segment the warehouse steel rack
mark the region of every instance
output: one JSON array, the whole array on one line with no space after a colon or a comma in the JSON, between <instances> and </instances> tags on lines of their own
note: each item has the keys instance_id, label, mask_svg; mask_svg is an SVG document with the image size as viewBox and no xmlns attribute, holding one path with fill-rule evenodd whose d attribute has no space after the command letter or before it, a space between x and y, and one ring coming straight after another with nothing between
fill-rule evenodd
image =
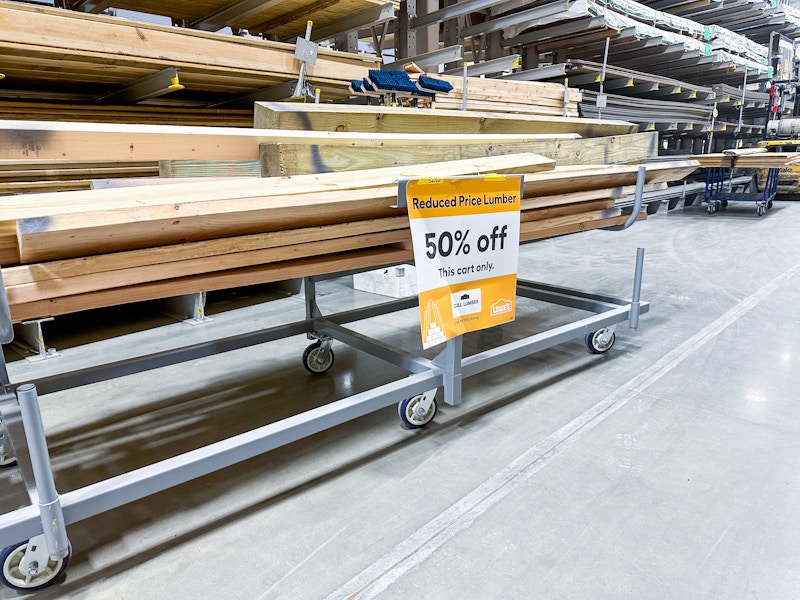
<instances>
[{"instance_id":1,"label":"warehouse steel rack","mask_svg":"<svg viewBox=\"0 0 800 600\"><path fill-rule=\"evenodd\" d=\"M632 298L628 300L521 280L517 282L517 296L593 313L585 318L463 358L461 336L446 341L443 349L433 360L355 332L345 325L418 305L416 298L402 299L324 316L316 301L316 283L337 275L304 278L306 318L300 321L21 383L10 382L5 362L0 360L2 433L0 440L8 464L14 455L32 504L0 516L0 577L6 586L25 591L41 589L56 582L66 569L72 553L66 526L216 471L386 407L397 404L401 421L410 428L423 427L436 415L436 390L443 387L443 400L449 405L460 404L462 380L576 338L583 338L591 353L604 353L614 345L616 324L626 321L636 330L640 314L648 312L650 304L640 301L644 249L637 250ZM372 354L409 372L406 377L153 464L61 494L56 491L37 396L214 355L302 334L314 341L303 353L303 365L313 373L324 373L333 366L333 340ZM10 343L14 337L7 298L0 274L0 343ZM625 224L610 229L625 229L635 222L641 210L644 172L640 169L637 184L637 202Z\"/></svg>"}]
</instances>

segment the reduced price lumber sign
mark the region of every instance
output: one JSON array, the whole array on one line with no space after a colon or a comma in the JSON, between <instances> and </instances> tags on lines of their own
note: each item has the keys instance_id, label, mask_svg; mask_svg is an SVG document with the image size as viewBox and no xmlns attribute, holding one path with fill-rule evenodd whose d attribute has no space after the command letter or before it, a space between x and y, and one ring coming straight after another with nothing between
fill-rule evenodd
<instances>
[{"instance_id":1,"label":"reduced price lumber sign","mask_svg":"<svg viewBox=\"0 0 800 600\"><path fill-rule=\"evenodd\" d=\"M489 175L482 177L411 180L405 183L405 196L408 209L416 265L423 348L429 348L461 334L513 321L515 312L516 284L520 223L520 204L522 180L520 176Z\"/></svg>"}]
</instances>

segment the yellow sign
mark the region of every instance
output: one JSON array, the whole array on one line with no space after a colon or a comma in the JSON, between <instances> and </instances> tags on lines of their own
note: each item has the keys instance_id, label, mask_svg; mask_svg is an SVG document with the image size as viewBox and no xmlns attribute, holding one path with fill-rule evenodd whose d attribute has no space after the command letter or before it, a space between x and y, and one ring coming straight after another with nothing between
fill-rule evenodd
<instances>
[{"instance_id":1,"label":"yellow sign","mask_svg":"<svg viewBox=\"0 0 800 600\"><path fill-rule=\"evenodd\" d=\"M409 213L417 276L423 347L428 348L461 334L513 321L515 311L522 177L518 176L488 175L484 177L417 180L406 182L405 194Z\"/></svg>"}]
</instances>

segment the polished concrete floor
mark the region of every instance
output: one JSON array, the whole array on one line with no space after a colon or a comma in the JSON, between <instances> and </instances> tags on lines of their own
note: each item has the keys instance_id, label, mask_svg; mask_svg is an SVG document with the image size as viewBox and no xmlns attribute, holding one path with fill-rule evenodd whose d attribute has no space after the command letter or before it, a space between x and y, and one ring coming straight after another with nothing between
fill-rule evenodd
<instances>
[{"instance_id":1,"label":"polished concrete floor","mask_svg":"<svg viewBox=\"0 0 800 600\"><path fill-rule=\"evenodd\" d=\"M798 598L800 588L800 203L780 202L761 219L751 204L734 205L711 217L699 206L657 215L625 232L590 232L526 245L521 252L519 272L525 278L617 296L630 296L636 247L646 248L642 298L652 303L637 332L620 325L615 346L607 355L590 355L579 339L464 381L464 404L441 408L433 424L420 431L403 430L392 407L235 466L68 527L74 555L66 580L36 598L191 598L298 599L351 598L677 598ZM299 337L40 398L59 490L68 491L403 376L401 371L337 343L334 369L322 376L308 375L299 360L307 339ZM101 326L102 318L62 319L76 331L48 324L61 357L42 363L12 362L12 379L18 381L102 357L120 356L303 317L303 299L291 296L227 311L228 297L212 307L214 322L194 327L153 317L153 329L69 347ZM528 301L511 326L466 336L467 353L575 319L574 311ZM413 350L419 347L418 315L412 310L358 324L360 331ZM370 302L376 297L351 290L345 277L320 287L320 305L329 312ZM19 478L12 469L2 472L2 510L10 510L27 501ZM5 588L0 598L19 597Z\"/></svg>"}]
</instances>

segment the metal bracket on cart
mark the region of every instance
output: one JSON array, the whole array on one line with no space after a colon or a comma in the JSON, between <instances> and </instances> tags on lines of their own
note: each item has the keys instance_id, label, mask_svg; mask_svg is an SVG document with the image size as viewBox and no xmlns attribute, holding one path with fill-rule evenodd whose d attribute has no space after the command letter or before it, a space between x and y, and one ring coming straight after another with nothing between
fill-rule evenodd
<instances>
[{"instance_id":1,"label":"metal bracket on cart","mask_svg":"<svg viewBox=\"0 0 800 600\"><path fill-rule=\"evenodd\" d=\"M27 591L44 588L58 581L73 552L66 535L66 526L238 463L389 406L396 405L402 424L410 428L422 428L433 420L437 411L436 393L441 386L445 404L456 406L461 402L462 380L573 339L583 339L591 352L606 353L614 343L617 325L627 320L630 328L637 329L639 315L649 311L649 304L640 300L644 249L637 250L632 299L628 300L522 280L517 281L517 296L586 311L589 316L463 358L461 337L451 338L433 360L356 332L345 324L416 307L417 298L401 299L324 316L316 301L315 283L326 277L305 278L306 318L300 321L43 378L21 385L11 384L4 360L0 360L0 374L5 392L0 398L0 411L6 431L1 444L10 443L31 500L31 505L0 515L0 578L3 583L15 589ZM303 354L303 363L311 373L323 373L333 366L333 340L366 352L408 372L405 377L212 444L59 495L55 488L37 396L84 385L305 334L316 341ZM0 273L0 341L7 343L14 339L9 308Z\"/></svg>"}]
</instances>

